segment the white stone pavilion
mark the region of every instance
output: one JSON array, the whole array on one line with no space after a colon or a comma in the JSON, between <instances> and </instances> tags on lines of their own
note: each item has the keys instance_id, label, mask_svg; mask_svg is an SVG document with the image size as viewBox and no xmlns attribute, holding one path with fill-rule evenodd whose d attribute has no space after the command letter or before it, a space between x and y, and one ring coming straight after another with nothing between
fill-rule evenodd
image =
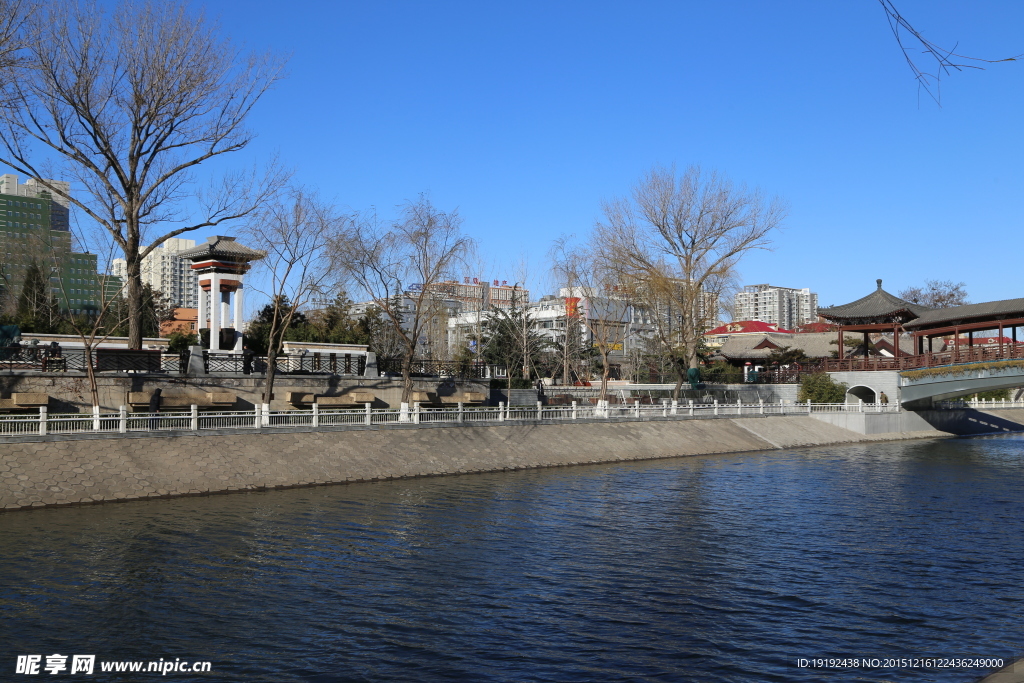
<instances>
[{"instance_id":1,"label":"white stone pavilion","mask_svg":"<svg viewBox=\"0 0 1024 683\"><path fill-rule=\"evenodd\" d=\"M179 252L179 256L190 260L198 281L198 306L197 327L210 329L209 342L209 351L229 351L241 353L243 348L242 333L244 309L244 275L250 268L250 262L265 258L266 252L247 247L236 242L234 237L224 236L208 237L206 242L194 248Z\"/></svg>"}]
</instances>

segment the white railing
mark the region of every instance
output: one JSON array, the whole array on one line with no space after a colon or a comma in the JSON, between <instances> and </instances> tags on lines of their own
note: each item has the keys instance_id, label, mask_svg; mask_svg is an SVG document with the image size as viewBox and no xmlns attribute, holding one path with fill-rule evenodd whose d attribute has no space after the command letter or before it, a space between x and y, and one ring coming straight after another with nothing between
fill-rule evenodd
<instances>
[{"instance_id":1,"label":"white railing","mask_svg":"<svg viewBox=\"0 0 1024 683\"><path fill-rule=\"evenodd\" d=\"M309 428L380 425L467 424L537 421L558 422L588 419L648 420L652 418L685 419L802 415L845 412L874 413L899 412L899 405L852 403L830 404L800 403L703 403L666 401L656 404L598 402L594 404L573 404L565 406L510 406L484 407L459 404L441 408L425 408L417 404L404 411L397 409L341 409L321 410L316 404L310 410L262 410L260 406L251 411L201 412L193 405L188 412L130 413L123 405L117 413L49 414L46 408L40 408L38 414L0 415L0 436L97 433L164 432L291 427ZM1024 406L1024 401L948 402L948 407L1008 408Z\"/></svg>"},{"instance_id":2,"label":"white railing","mask_svg":"<svg viewBox=\"0 0 1024 683\"><path fill-rule=\"evenodd\" d=\"M1017 400L1005 399L971 399L967 400L952 400L936 402L935 407L939 409L962 409L967 408L981 410L1024 408L1024 399Z\"/></svg>"}]
</instances>

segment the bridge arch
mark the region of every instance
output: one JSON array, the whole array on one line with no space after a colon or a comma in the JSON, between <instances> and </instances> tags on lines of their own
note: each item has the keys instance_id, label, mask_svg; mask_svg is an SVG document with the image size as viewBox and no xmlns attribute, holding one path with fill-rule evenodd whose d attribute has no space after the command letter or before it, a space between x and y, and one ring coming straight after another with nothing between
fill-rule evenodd
<instances>
[{"instance_id":1,"label":"bridge arch","mask_svg":"<svg viewBox=\"0 0 1024 683\"><path fill-rule=\"evenodd\" d=\"M846 403L855 403L859 400L865 403L876 403L878 394L874 389L865 385L855 385L847 389L846 396Z\"/></svg>"}]
</instances>

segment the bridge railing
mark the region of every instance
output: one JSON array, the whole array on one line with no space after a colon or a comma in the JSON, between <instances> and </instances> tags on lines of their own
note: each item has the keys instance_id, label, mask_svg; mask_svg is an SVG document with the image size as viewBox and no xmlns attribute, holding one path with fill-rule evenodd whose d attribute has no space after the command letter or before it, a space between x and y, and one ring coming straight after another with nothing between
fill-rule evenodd
<instances>
[{"instance_id":1,"label":"bridge railing","mask_svg":"<svg viewBox=\"0 0 1024 683\"><path fill-rule=\"evenodd\" d=\"M1007 399L976 399L967 399L948 400L936 402L935 407L939 409L974 409L981 410L1004 409L1020 409L1024 408L1024 399L1015 400Z\"/></svg>"},{"instance_id":2,"label":"bridge railing","mask_svg":"<svg viewBox=\"0 0 1024 683\"><path fill-rule=\"evenodd\" d=\"M988 361L1024 359L1024 345L1005 344L1002 348L995 346L963 347L949 351L902 356L898 358L877 356L865 358L825 359L823 368L829 372L855 371L898 370L909 370Z\"/></svg>"}]
</instances>

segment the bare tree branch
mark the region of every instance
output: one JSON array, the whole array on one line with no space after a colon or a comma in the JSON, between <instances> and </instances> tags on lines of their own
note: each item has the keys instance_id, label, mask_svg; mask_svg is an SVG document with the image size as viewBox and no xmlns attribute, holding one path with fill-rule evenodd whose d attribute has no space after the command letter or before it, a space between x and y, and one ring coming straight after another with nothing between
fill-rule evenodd
<instances>
[{"instance_id":1,"label":"bare tree branch","mask_svg":"<svg viewBox=\"0 0 1024 683\"><path fill-rule=\"evenodd\" d=\"M1024 53L1000 59L987 59L972 57L958 53L955 46L951 49L942 48L925 37L902 15L891 0L878 0L883 9L893 34L920 89L927 93L937 104L941 104L941 78L953 70L960 71L967 69L985 69L981 64L990 64L1015 61L1021 57ZM918 64L916 50L927 61L933 63L932 70Z\"/></svg>"}]
</instances>

